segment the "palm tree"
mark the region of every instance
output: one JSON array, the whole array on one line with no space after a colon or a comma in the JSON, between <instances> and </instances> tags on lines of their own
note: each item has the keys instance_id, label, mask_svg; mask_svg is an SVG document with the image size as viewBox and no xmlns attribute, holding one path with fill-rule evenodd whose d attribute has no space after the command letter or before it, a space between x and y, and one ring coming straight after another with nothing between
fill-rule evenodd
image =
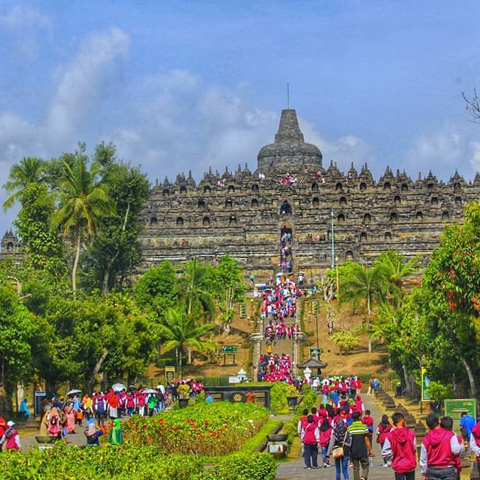
<instances>
[{"instance_id":1,"label":"palm tree","mask_svg":"<svg viewBox=\"0 0 480 480\"><path fill-rule=\"evenodd\" d=\"M175 308L170 308L166 311L163 323L159 325L159 332L166 342L162 346L163 352L168 352L175 349L179 354L180 364L180 372L181 374L182 357L186 349L194 349L199 351L203 351L205 342L201 341L201 337L214 329L214 324L206 324L197 326L192 315L188 315L184 305L179 303Z\"/></svg>"},{"instance_id":2,"label":"palm tree","mask_svg":"<svg viewBox=\"0 0 480 480\"><path fill-rule=\"evenodd\" d=\"M406 262L404 256L393 250L388 250L380 255L375 261L375 265L382 266L385 268L385 272L390 283L390 293L399 301L403 295L402 290L405 278L415 273L418 269L419 260L415 257L407 261Z\"/></svg>"},{"instance_id":3,"label":"palm tree","mask_svg":"<svg viewBox=\"0 0 480 480\"><path fill-rule=\"evenodd\" d=\"M387 278L387 273L386 268L382 265L378 265L369 268L353 262L349 262L340 267L340 303L351 301L355 310L364 299L368 318L372 313L372 307L374 300L382 297L386 290Z\"/></svg>"},{"instance_id":4,"label":"palm tree","mask_svg":"<svg viewBox=\"0 0 480 480\"><path fill-rule=\"evenodd\" d=\"M384 300L387 292L388 283L387 270L385 266L379 264L369 268L352 262L349 262L340 269L340 303L351 301L355 310L363 300L366 308L365 329L368 336L371 325L373 305L376 300L380 302ZM371 342L369 342L369 352L371 352Z\"/></svg>"},{"instance_id":5,"label":"palm tree","mask_svg":"<svg viewBox=\"0 0 480 480\"><path fill-rule=\"evenodd\" d=\"M65 235L71 234L75 248L75 256L72 271L72 286L75 297L77 288L76 278L83 237L92 237L104 218L115 216L115 206L108 193L108 186L100 181L99 175L100 167L96 164L92 164L89 171L87 165L87 159L81 155L77 155L73 163L62 160L63 172L59 184L60 208L53 217L52 222L55 227L62 226Z\"/></svg>"},{"instance_id":6,"label":"palm tree","mask_svg":"<svg viewBox=\"0 0 480 480\"><path fill-rule=\"evenodd\" d=\"M20 199L27 188L32 184L40 182L43 180L43 175L46 165L44 161L35 157L24 157L19 164L12 165L8 180L4 187L8 193L12 193L12 195L4 202L3 207L5 211L10 208Z\"/></svg>"}]
</instances>

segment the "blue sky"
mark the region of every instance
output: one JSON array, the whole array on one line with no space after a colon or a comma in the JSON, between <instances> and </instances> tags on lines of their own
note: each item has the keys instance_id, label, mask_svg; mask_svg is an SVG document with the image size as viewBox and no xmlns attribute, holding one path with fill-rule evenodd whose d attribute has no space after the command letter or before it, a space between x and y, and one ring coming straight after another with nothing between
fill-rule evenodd
<instances>
[{"instance_id":1,"label":"blue sky","mask_svg":"<svg viewBox=\"0 0 480 480\"><path fill-rule=\"evenodd\" d=\"M339 0L183 1L19 1L0 0L0 183L4 185L10 166L28 154L48 158L73 150L78 141L86 141L90 150L102 140L116 142L120 157L142 166L153 181L191 169L197 181L210 165L221 172L247 162L253 171L260 146L272 142L281 109L286 107L286 82L291 84L291 106L297 110L306 139L321 147L326 165L332 158L345 171L353 160L357 168L367 161L377 178L387 165L407 171L414 178L431 170L446 181L457 170L470 180L480 168L480 126L471 123L460 93L480 86L480 30L477 26L480 9L478 1ZM8 228L15 213L0 214L0 234Z\"/></svg>"}]
</instances>

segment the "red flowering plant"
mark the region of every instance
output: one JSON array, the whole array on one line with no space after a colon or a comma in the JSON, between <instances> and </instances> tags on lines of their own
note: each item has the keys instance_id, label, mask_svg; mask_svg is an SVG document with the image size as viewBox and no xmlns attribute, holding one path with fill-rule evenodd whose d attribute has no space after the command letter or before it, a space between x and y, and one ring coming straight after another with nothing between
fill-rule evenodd
<instances>
[{"instance_id":1,"label":"red flowering plant","mask_svg":"<svg viewBox=\"0 0 480 480\"><path fill-rule=\"evenodd\" d=\"M156 445L164 454L195 454L213 456L223 455L239 450L245 441L254 435L263 424L268 420L270 413L266 408L253 404L234 403L226 402L206 403L202 402L188 408L160 413L152 417L133 417L124 423L123 429L125 442L139 446L144 445Z\"/></svg>"}]
</instances>

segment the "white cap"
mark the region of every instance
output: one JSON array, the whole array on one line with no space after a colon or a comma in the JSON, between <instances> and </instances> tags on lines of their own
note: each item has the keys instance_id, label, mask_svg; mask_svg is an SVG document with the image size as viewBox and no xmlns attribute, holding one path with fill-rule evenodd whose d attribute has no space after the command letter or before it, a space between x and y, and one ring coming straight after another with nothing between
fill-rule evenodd
<instances>
[{"instance_id":1,"label":"white cap","mask_svg":"<svg viewBox=\"0 0 480 480\"><path fill-rule=\"evenodd\" d=\"M12 421L8 421L7 424L8 427L12 427L16 424Z\"/></svg>"}]
</instances>

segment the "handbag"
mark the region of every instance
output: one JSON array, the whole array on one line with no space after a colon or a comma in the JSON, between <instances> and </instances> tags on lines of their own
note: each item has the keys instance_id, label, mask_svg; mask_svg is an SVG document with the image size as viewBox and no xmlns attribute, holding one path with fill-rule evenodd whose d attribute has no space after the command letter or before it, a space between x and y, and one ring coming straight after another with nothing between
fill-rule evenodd
<instances>
[{"instance_id":1,"label":"handbag","mask_svg":"<svg viewBox=\"0 0 480 480\"><path fill-rule=\"evenodd\" d=\"M341 446L337 446L332 449L332 455L334 459L339 459L345 456L344 447L347 438L348 432L349 431L345 432L345 436Z\"/></svg>"}]
</instances>

